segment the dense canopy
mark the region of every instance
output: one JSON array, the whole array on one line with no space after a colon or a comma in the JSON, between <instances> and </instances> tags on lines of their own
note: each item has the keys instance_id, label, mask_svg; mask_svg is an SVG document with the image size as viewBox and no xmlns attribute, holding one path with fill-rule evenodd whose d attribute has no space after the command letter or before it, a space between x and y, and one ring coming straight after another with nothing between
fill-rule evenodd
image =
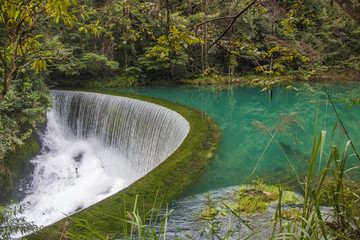
<instances>
[{"instance_id":1,"label":"dense canopy","mask_svg":"<svg viewBox=\"0 0 360 240\"><path fill-rule=\"evenodd\" d=\"M53 86L66 87L112 87L159 83L181 83L200 78L221 83L255 79L271 79L267 84L285 81L289 79L310 80L329 79L360 79L360 45L359 0L239 0L156 0L152 1L128 0L69 0L65 1L55 0L1 0L0 25L0 58L1 62L0 127L1 137L0 158L30 135L34 126L44 121L49 102L48 88Z\"/></svg>"}]
</instances>

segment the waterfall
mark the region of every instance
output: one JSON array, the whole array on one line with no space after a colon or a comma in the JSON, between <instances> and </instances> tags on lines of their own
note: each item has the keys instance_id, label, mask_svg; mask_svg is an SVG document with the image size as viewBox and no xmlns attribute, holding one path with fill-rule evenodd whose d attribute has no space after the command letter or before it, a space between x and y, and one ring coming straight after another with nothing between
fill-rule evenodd
<instances>
[{"instance_id":1,"label":"waterfall","mask_svg":"<svg viewBox=\"0 0 360 240\"><path fill-rule=\"evenodd\" d=\"M77 138L83 139L96 138L106 147L117 151L124 156L135 170L141 175L145 174L159 164L176 150L186 136L189 131L189 124L182 116L175 112L161 106L142 101L121 97L93 93L60 91L52 91L51 94L55 97L54 108L55 112L60 116L61 124L74 134Z\"/></svg>"},{"instance_id":2,"label":"waterfall","mask_svg":"<svg viewBox=\"0 0 360 240\"><path fill-rule=\"evenodd\" d=\"M77 211L87 207L121 190L153 169L174 152L180 145L190 130L189 123L179 114L161 106L146 102L128 98L94 93L55 90L50 92L54 96L53 107L48 114L47 128L43 138L43 145L42 154L31 160L34 165L34 171L31 183L26 188L27 197L21 202L28 203L28 208L24 215L28 221L32 221L36 224L46 226Z\"/></svg>"}]
</instances>

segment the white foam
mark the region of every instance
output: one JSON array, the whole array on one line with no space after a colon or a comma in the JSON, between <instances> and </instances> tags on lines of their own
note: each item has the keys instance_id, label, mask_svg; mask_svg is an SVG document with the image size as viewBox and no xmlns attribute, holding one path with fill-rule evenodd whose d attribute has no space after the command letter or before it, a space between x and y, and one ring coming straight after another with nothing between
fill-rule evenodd
<instances>
[{"instance_id":1,"label":"white foam","mask_svg":"<svg viewBox=\"0 0 360 240\"><path fill-rule=\"evenodd\" d=\"M125 187L132 182L137 173L132 173L119 153L113 151L105 148L94 139L88 140L79 140L63 129L56 120L56 116L52 111L48 115L48 124L44 139L44 153L36 158L32 160L35 167L31 186L27 191L27 196L22 202L27 204L27 209L24 214L27 220L33 222L39 226L45 226L57 221L79 210L87 207L117 192Z\"/></svg>"},{"instance_id":2,"label":"white foam","mask_svg":"<svg viewBox=\"0 0 360 240\"><path fill-rule=\"evenodd\" d=\"M55 98L53 109L48 114L47 128L43 140L43 147L42 154L33 160L34 168L33 178L25 198L21 203L28 203L24 215L28 221L40 226L46 226L104 199L109 196L119 191L144 175L159 164L175 151L189 132L190 125L182 116L175 112L160 106L137 100L100 94L65 91L51 91Z\"/></svg>"}]
</instances>

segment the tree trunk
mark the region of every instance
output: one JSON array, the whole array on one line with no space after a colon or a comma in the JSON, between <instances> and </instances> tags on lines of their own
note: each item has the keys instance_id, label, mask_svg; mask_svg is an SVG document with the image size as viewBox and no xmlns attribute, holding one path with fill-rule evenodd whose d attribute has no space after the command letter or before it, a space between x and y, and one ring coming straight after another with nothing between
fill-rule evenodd
<instances>
[{"instance_id":1,"label":"tree trunk","mask_svg":"<svg viewBox=\"0 0 360 240\"><path fill-rule=\"evenodd\" d=\"M350 0L335 0L335 1L347 14L359 24L360 24L360 2L356 3L355 3Z\"/></svg>"},{"instance_id":2,"label":"tree trunk","mask_svg":"<svg viewBox=\"0 0 360 240\"><path fill-rule=\"evenodd\" d=\"M5 95L4 90L1 92L0 93L0 103L1 103Z\"/></svg>"},{"instance_id":3,"label":"tree trunk","mask_svg":"<svg viewBox=\"0 0 360 240\"><path fill-rule=\"evenodd\" d=\"M13 79L16 75L17 67L16 70L12 70L7 76L4 76L4 80L3 89L0 93L0 105L8 91L10 84Z\"/></svg>"},{"instance_id":4,"label":"tree trunk","mask_svg":"<svg viewBox=\"0 0 360 240\"><path fill-rule=\"evenodd\" d=\"M166 7L166 22L165 31L165 35L166 33L167 37L170 32L170 9L169 5L168 0L165 1Z\"/></svg>"}]
</instances>

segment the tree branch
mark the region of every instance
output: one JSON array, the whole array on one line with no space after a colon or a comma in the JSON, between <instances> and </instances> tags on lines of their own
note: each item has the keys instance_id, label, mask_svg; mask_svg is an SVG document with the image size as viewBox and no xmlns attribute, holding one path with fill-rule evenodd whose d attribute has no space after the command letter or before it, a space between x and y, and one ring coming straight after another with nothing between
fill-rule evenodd
<instances>
[{"instance_id":1,"label":"tree branch","mask_svg":"<svg viewBox=\"0 0 360 240\"><path fill-rule=\"evenodd\" d=\"M360 25L360 4L358 3L359 4L354 3L350 0L335 0L335 1L346 13Z\"/></svg>"},{"instance_id":2,"label":"tree branch","mask_svg":"<svg viewBox=\"0 0 360 240\"><path fill-rule=\"evenodd\" d=\"M237 19L245 12L254 4L259 0L253 0L248 6L235 16L234 16L232 21L231 22L221 35L208 47L207 51L209 51L211 47L215 45L221 38L225 36L225 35L231 28L234 24Z\"/></svg>"},{"instance_id":3,"label":"tree branch","mask_svg":"<svg viewBox=\"0 0 360 240\"><path fill-rule=\"evenodd\" d=\"M216 45L220 47L229 54L232 55L233 55L243 58L249 59L253 59L257 62L259 61L253 56L242 55L240 54L229 51L228 49L219 43L216 43ZM264 61L266 60L262 59L260 60L264 60Z\"/></svg>"},{"instance_id":4,"label":"tree branch","mask_svg":"<svg viewBox=\"0 0 360 240\"><path fill-rule=\"evenodd\" d=\"M236 17L234 16L224 16L226 17L221 17L213 19L208 20L201 23L196 26L195 31L196 32L197 32L199 27L210 22L222 20L228 19L232 19Z\"/></svg>"},{"instance_id":5,"label":"tree branch","mask_svg":"<svg viewBox=\"0 0 360 240\"><path fill-rule=\"evenodd\" d=\"M325 88L325 91L330 102L337 117L337 118L339 121L341 125L342 129L344 129L344 131L355 153L355 154L360 161L360 157L353 143L353 142L350 137L342 121L339 116L337 111L329 94L327 90Z\"/></svg>"}]
</instances>

